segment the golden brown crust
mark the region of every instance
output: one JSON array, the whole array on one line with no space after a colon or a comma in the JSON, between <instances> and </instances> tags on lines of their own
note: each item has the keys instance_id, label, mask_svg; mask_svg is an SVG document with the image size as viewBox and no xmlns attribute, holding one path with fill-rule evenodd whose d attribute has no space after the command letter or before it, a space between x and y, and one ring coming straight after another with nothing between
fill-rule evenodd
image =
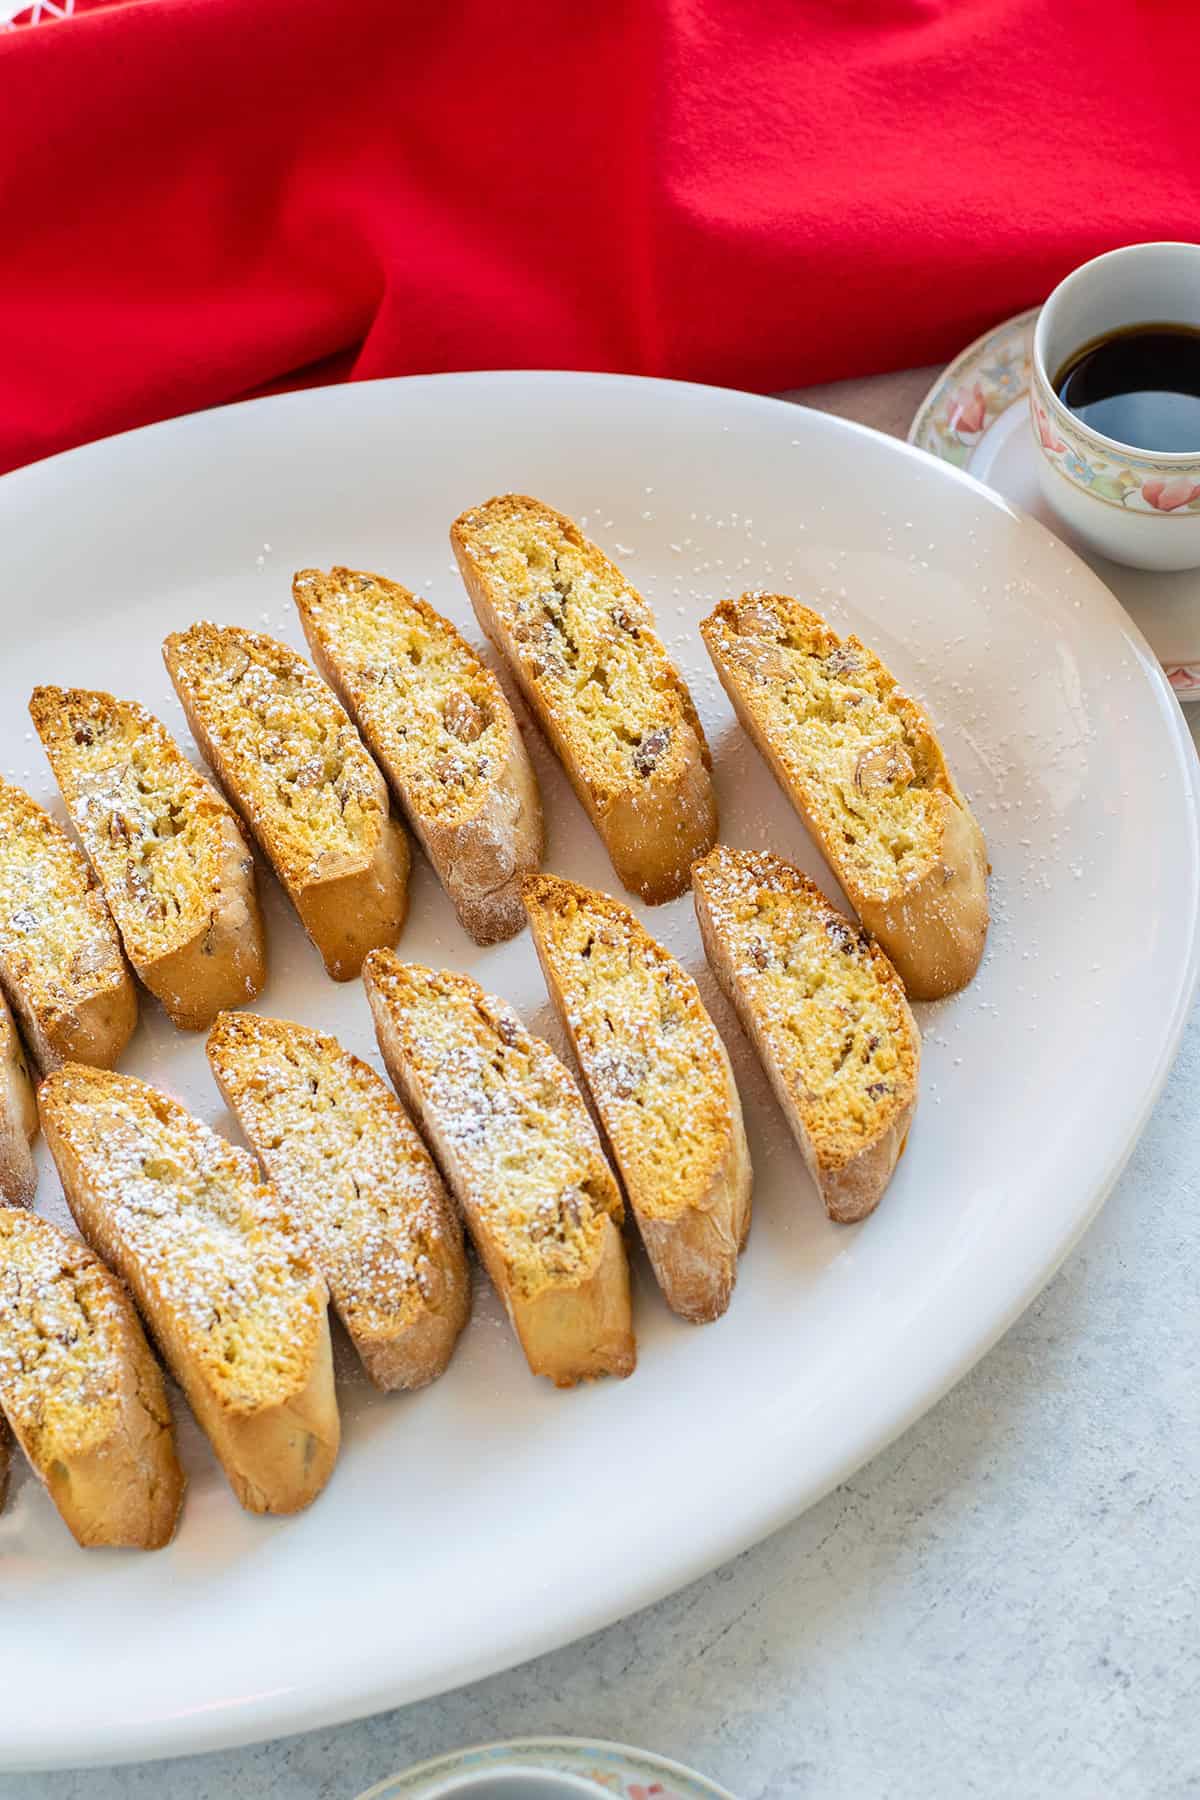
<instances>
[{"instance_id":1,"label":"golden brown crust","mask_svg":"<svg viewBox=\"0 0 1200 1800\"><path fill-rule=\"evenodd\" d=\"M0 992L0 1203L27 1205L34 1199L37 1182L36 1168L31 1148L38 1131L37 1105L27 1059L8 1005Z\"/></svg>"},{"instance_id":2,"label":"golden brown crust","mask_svg":"<svg viewBox=\"0 0 1200 1800\"><path fill-rule=\"evenodd\" d=\"M384 1390L422 1387L443 1373L469 1314L471 1293L461 1223L423 1143L392 1091L373 1069L344 1050L335 1039L297 1024L246 1013L224 1013L215 1023L206 1045L214 1077L329 1286L333 1302L374 1383Z\"/></svg>"},{"instance_id":3,"label":"golden brown crust","mask_svg":"<svg viewBox=\"0 0 1200 1800\"><path fill-rule=\"evenodd\" d=\"M87 861L54 820L21 789L0 780L0 982L22 1026L25 1043L42 1073L69 1059L107 1068L117 1060L137 1025L137 992L104 898Z\"/></svg>"},{"instance_id":4,"label":"golden brown crust","mask_svg":"<svg viewBox=\"0 0 1200 1800\"><path fill-rule=\"evenodd\" d=\"M623 902L559 877L544 875L527 879L522 891L545 980L604 1128L659 1285L673 1310L697 1323L718 1317L729 1304L750 1222L751 1172L739 1098L725 1046L706 1012L695 984L675 959L649 936Z\"/></svg>"},{"instance_id":5,"label":"golden brown crust","mask_svg":"<svg viewBox=\"0 0 1200 1800\"><path fill-rule=\"evenodd\" d=\"M212 785L185 758L162 723L136 703L119 701L106 692L45 686L34 689L29 708L72 819L138 975L181 1029L205 1029L219 1010L253 999L265 981L265 952L252 857L234 813Z\"/></svg>"},{"instance_id":6,"label":"golden brown crust","mask_svg":"<svg viewBox=\"0 0 1200 1800\"><path fill-rule=\"evenodd\" d=\"M78 1542L84 1546L162 1547L173 1535L186 1484L175 1454L173 1426L161 1375L124 1288L83 1243L29 1212L0 1212L0 1406L30 1462Z\"/></svg>"},{"instance_id":7,"label":"golden brown crust","mask_svg":"<svg viewBox=\"0 0 1200 1800\"><path fill-rule=\"evenodd\" d=\"M451 530L452 547L480 624L506 660L607 848L622 883L653 905L686 891L691 865L716 839L717 815L708 748L691 696L660 641L648 604L572 520L530 497L507 494L461 515Z\"/></svg>"},{"instance_id":8,"label":"golden brown crust","mask_svg":"<svg viewBox=\"0 0 1200 1800\"><path fill-rule=\"evenodd\" d=\"M253 1512L291 1513L308 1505L323 1488L337 1456L339 1423L333 1380L325 1285L298 1241L274 1191L261 1183L253 1159L223 1141L168 1096L131 1077L67 1065L45 1080L38 1095L42 1125L75 1221L100 1255L127 1283L242 1504Z\"/></svg>"},{"instance_id":9,"label":"golden brown crust","mask_svg":"<svg viewBox=\"0 0 1200 1800\"><path fill-rule=\"evenodd\" d=\"M539 867L543 844L543 820L537 782L516 721L498 681L452 624L421 599L384 577L338 566L329 571L302 570L293 579L293 596L316 667L337 693L387 777L400 806L451 899L464 927L479 944L490 944L514 936L526 923L519 892L521 878Z\"/></svg>"},{"instance_id":10,"label":"golden brown crust","mask_svg":"<svg viewBox=\"0 0 1200 1800\"><path fill-rule=\"evenodd\" d=\"M919 1035L899 978L878 945L849 923L802 872L773 855L718 847L692 869L694 902L708 961L756 1049L832 1220L848 1224L864 1217L878 1204L904 1146L916 1104L920 1053Z\"/></svg>"},{"instance_id":11,"label":"golden brown crust","mask_svg":"<svg viewBox=\"0 0 1200 1800\"><path fill-rule=\"evenodd\" d=\"M934 798L939 820L940 853L922 880L881 902L865 901L858 911L862 921L884 947L905 984L909 997L916 1001L938 1000L961 990L973 979L983 955L990 921L987 881L989 866L983 831L961 797L941 792Z\"/></svg>"},{"instance_id":12,"label":"golden brown crust","mask_svg":"<svg viewBox=\"0 0 1200 1800\"><path fill-rule=\"evenodd\" d=\"M401 933L407 914L407 892L411 861L407 837L397 819L387 818L369 864L326 876L313 885L292 891L291 897L308 936L322 956L327 973L338 982L352 980L359 974L366 955L374 948L393 945Z\"/></svg>"},{"instance_id":13,"label":"golden brown crust","mask_svg":"<svg viewBox=\"0 0 1200 1800\"><path fill-rule=\"evenodd\" d=\"M202 622L165 640L164 659L198 745L273 867L334 980L353 979L370 949L397 941L406 916L409 848L402 826L390 816L386 784L335 696L306 661L285 645L262 634Z\"/></svg>"},{"instance_id":14,"label":"golden brown crust","mask_svg":"<svg viewBox=\"0 0 1200 1800\"><path fill-rule=\"evenodd\" d=\"M737 715L817 842L864 925L880 940L913 999L935 999L959 990L972 978L983 954L988 926L987 855L982 833L952 776L924 709L902 692L882 662L854 636L840 640L818 615L788 596L755 592L722 602L700 626L705 644Z\"/></svg>"},{"instance_id":15,"label":"golden brown crust","mask_svg":"<svg viewBox=\"0 0 1200 1800\"><path fill-rule=\"evenodd\" d=\"M363 975L381 1049L391 1077L420 1126L461 1206L478 1253L508 1311L532 1371L565 1386L602 1374L629 1375L635 1364L627 1261L619 1229L621 1198L580 1093L550 1047L530 1035L510 1008L463 975L404 964L391 952L379 951L368 959Z\"/></svg>"}]
</instances>

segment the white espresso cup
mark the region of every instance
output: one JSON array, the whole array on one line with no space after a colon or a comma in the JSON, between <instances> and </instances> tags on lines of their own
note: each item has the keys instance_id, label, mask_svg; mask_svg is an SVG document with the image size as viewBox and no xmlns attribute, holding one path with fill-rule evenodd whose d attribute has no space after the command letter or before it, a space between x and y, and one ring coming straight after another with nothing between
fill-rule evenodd
<instances>
[{"instance_id":1,"label":"white espresso cup","mask_svg":"<svg viewBox=\"0 0 1200 1800\"><path fill-rule=\"evenodd\" d=\"M1092 341L1128 326L1169 323L1200 327L1200 244L1153 242L1120 248L1080 266L1055 289L1042 309L1035 329L1030 397L1033 428L1039 448L1038 477L1043 496L1054 513L1084 545L1118 562L1150 570L1177 570L1200 566L1200 443L1184 454L1153 452L1104 436L1070 412L1055 392L1054 381L1074 354Z\"/></svg>"}]
</instances>

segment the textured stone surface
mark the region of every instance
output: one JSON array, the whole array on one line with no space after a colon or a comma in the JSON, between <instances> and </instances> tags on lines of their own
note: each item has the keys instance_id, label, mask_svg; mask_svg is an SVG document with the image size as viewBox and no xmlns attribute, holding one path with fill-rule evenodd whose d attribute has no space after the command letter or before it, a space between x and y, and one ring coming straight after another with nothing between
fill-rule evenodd
<instances>
[{"instance_id":1,"label":"textured stone surface","mask_svg":"<svg viewBox=\"0 0 1200 1800\"><path fill-rule=\"evenodd\" d=\"M1194 1017L1168 1085L1134 1157L1098 1222L1044 1294L972 1374L897 1443L800 1520L741 1558L657 1606L575 1646L450 1696L346 1727L252 1749L162 1765L0 1780L1 1800L348 1800L394 1768L459 1744L546 1730L639 1742L707 1770L743 1800L957 1800L1052 1796L1061 1800L1180 1800L1200 1791L1200 1021ZM836 393L834 408L902 429L927 383L923 372Z\"/></svg>"}]
</instances>

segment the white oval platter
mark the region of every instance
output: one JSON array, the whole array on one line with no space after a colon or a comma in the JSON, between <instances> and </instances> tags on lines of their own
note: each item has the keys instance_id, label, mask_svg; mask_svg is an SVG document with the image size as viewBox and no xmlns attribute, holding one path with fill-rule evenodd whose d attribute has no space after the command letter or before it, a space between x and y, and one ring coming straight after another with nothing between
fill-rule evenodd
<instances>
[{"instance_id":1,"label":"white oval platter","mask_svg":"<svg viewBox=\"0 0 1200 1800\"><path fill-rule=\"evenodd\" d=\"M635 1377L562 1394L530 1377L493 1296L478 1283L474 1318L445 1378L418 1396L373 1394L339 1346L344 1449L330 1487L306 1515L272 1522L240 1513L205 1444L185 1419L180 1434L191 1485L176 1543L157 1556L80 1552L29 1475L18 1472L0 1530L0 1766L17 1767L177 1754L319 1725L434 1693L545 1650L658 1598L771 1531L843 1478L935 1401L1027 1306L1096 1211L1138 1135L1169 1066L1196 979L1198 874L1196 757L1158 663L1107 590L1058 540L974 480L908 447L828 416L729 391L597 375L503 373L432 377L307 391L171 422L70 453L0 480L0 771L53 802L49 773L24 712L38 680L104 687L147 703L183 732L158 649L164 633L202 616L269 630L302 646L288 594L294 568L343 562L387 573L427 596L479 640L446 544L457 512L500 490L533 492L579 518L645 590L695 695L712 743L725 838L791 855L837 891L728 709L702 651L696 621L723 594L760 585L794 592L869 640L933 712L992 849L994 925L983 970L967 993L922 1013L923 1097L907 1153L877 1215L852 1230L827 1224L761 1074L705 971L689 898L641 916L700 978L736 1062L756 1169L755 1221L732 1309L717 1325L694 1329L669 1315L639 1257L635 1273L640 1362ZM403 948L412 959L467 969L555 1037L529 937L482 952L463 936L427 866L417 866ZM363 1055L375 1053L362 990L329 982L277 890L264 876L273 970L259 1009L326 1027ZM208 1076L201 1039L177 1035L150 1001L122 1066L165 1085L221 1130L232 1128ZM606 888L615 878L577 803L532 731L549 823L547 866ZM39 1207L61 1217L61 1198L44 1153Z\"/></svg>"}]
</instances>

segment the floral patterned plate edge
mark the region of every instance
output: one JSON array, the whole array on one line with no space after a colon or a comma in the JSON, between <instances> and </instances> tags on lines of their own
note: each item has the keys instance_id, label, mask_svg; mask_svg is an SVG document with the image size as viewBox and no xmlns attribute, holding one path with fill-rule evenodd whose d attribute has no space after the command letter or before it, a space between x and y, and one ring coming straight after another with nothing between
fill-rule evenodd
<instances>
[{"instance_id":1,"label":"floral patterned plate edge","mask_svg":"<svg viewBox=\"0 0 1200 1800\"><path fill-rule=\"evenodd\" d=\"M969 472L1040 518L1061 536L1063 531L1042 508L1036 492L1035 449L1026 401L1030 384L1033 334L1040 308L1035 307L990 329L965 348L938 377L915 412L907 441ZM1182 702L1200 702L1200 586L1194 572L1178 575L1155 575L1129 569L1082 552L1134 618L1161 659L1172 688Z\"/></svg>"},{"instance_id":2,"label":"floral patterned plate edge","mask_svg":"<svg viewBox=\"0 0 1200 1800\"><path fill-rule=\"evenodd\" d=\"M586 1779L617 1800L734 1800L727 1790L676 1763L648 1752L604 1741L567 1738L528 1738L467 1748L434 1758L386 1779L360 1796L358 1800L423 1800L430 1790L452 1778L496 1769L561 1773Z\"/></svg>"}]
</instances>

